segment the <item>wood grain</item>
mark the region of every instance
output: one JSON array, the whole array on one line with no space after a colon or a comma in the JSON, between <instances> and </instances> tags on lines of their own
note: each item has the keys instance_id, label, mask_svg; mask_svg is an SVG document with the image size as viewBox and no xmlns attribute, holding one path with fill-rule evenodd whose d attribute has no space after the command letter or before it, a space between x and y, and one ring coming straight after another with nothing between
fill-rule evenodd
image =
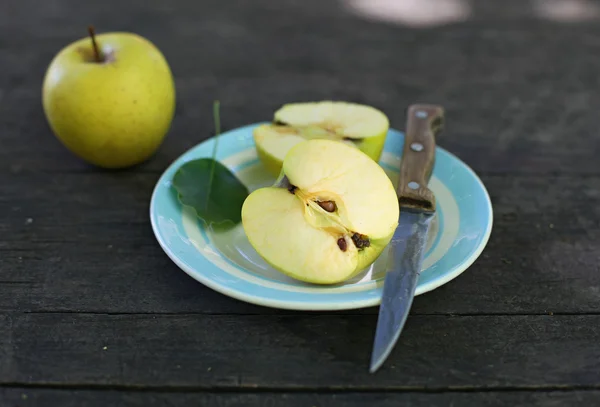
<instances>
[{"instance_id":1,"label":"wood grain","mask_svg":"<svg viewBox=\"0 0 600 407\"><path fill-rule=\"evenodd\" d=\"M22 388L0 389L0 404L19 407L46 407L50 406L71 407L148 407L181 406L224 407L272 407L276 406L297 407L323 407L336 406L359 407L375 405L379 407L395 407L399 405L409 405L413 407L479 406L484 407L508 406L513 407L556 407L566 405L594 405L600 401L600 391L507 392L494 392L472 393L461 392L436 394L412 393L317 393L313 394L264 392L258 393L216 393L204 392L200 393L141 391L58 390L54 389Z\"/></svg>"},{"instance_id":2,"label":"wood grain","mask_svg":"<svg viewBox=\"0 0 600 407\"><path fill-rule=\"evenodd\" d=\"M260 313L277 311L248 305L216 293L189 277L175 266L158 246L148 221L149 198L159 175L131 172L91 174L21 174L17 176L0 176L3 193L0 197L0 291L0 310L45 311L126 312ZM494 225L491 238L480 258L463 274L448 284L415 300L413 312L419 314L600 313L600 276L598 272L598 242L600 238L600 176L586 178L526 176L501 177L487 176L484 181L490 193L494 208ZM355 312L377 312L373 309Z\"/></svg>"},{"instance_id":3,"label":"wood grain","mask_svg":"<svg viewBox=\"0 0 600 407\"><path fill-rule=\"evenodd\" d=\"M444 117L444 110L442 106L419 104L414 104L408 107L406 131L402 153L397 151L397 155L402 156L397 192L401 210L404 208L415 209L419 211L436 212L436 202L435 195L427 186L434 168L436 151L436 138L443 127ZM414 145L421 149L413 149Z\"/></svg>"},{"instance_id":4,"label":"wood grain","mask_svg":"<svg viewBox=\"0 0 600 407\"><path fill-rule=\"evenodd\" d=\"M600 403L600 273L600 180L598 124L600 53L600 27L594 19L568 24L550 20L520 0L469 2L472 14L464 21L417 29L398 22L381 22L360 15L344 2L311 0L145 1L8 0L0 4L0 406L153 406L193 404L223 406L439 405L524 406L593 405ZM416 299L398 346L378 375L366 373L377 309L315 314L272 310L246 304L216 293L186 276L161 252L148 223L149 198L158 176L180 154L212 134L211 105L219 98L224 130L271 118L273 110L290 101L337 99L370 104L388 113L392 128L404 129L408 105L424 101L445 106L446 126L437 144L460 157L482 177L494 204L494 230L482 256L459 279ZM86 35L86 25L94 24L98 33L127 29L150 39L166 55L175 76L178 108L170 131L154 158L128 171L99 171L67 152L50 131L39 102L43 75L53 56L67 44Z\"/></svg>"},{"instance_id":5,"label":"wood grain","mask_svg":"<svg viewBox=\"0 0 600 407\"><path fill-rule=\"evenodd\" d=\"M376 319L374 315L336 316L303 315L279 316L122 315L118 316L92 314L5 314L0 321L0 384L47 385L142 386L197 390L221 389L336 390L407 391L455 389L553 389L598 386L600 379L600 316L504 316L476 317L410 316L397 346L382 369L375 375L368 374L368 361Z\"/></svg>"},{"instance_id":6,"label":"wood grain","mask_svg":"<svg viewBox=\"0 0 600 407\"><path fill-rule=\"evenodd\" d=\"M439 144L462 158L478 172L500 174L600 174L596 160L600 150L600 139L596 137L597 115L593 106L600 106L595 77L600 68L599 27L590 24L574 25L539 21L523 3L513 2L511 7L495 4L493 0L478 2L471 21L418 30L398 24L385 24L356 16L337 2L281 0L275 6L269 1L179 1L171 5L140 0L81 6L77 0L60 0L39 7L37 0L10 0L0 23L0 38L10 38L0 54L2 100L11 103L0 103L0 171L94 171L65 150L50 132L41 108L40 96L43 73L56 52L70 42L86 35L86 24L93 21L98 32L127 29L147 37L163 51L174 72L177 95L177 111L170 134L154 157L135 171L159 172L187 149L209 136L212 129L211 108L213 100L219 97L224 130L270 118L275 109L291 100L343 99L371 104L386 111L394 128L404 129L406 106L424 100L444 105L447 111L447 127ZM122 7L118 17L112 12L115 6Z\"/></svg>"}]
</instances>

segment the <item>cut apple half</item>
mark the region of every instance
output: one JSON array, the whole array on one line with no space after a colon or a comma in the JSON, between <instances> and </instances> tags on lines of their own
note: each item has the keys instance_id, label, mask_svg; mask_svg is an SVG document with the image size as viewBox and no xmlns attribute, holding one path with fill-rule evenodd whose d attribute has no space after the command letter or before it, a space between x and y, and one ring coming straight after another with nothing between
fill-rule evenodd
<instances>
[{"instance_id":1,"label":"cut apple half","mask_svg":"<svg viewBox=\"0 0 600 407\"><path fill-rule=\"evenodd\" d=\"M258 126L254 132L254 139L259 157L267 169L275 176L279 175L283 161L288 151L295 145L305 140L316 139L325 139L342 142L357 148L366 154L374 161L378 161L382 152L389 127L389 120L383 112L371 106L347 102L335 101L323 101L286 104L274 113L274 123Z\"/></svg>"},{"instance_id":2,"label":"cut apple half","mask_svg":"<svg viewBox=\"0 0 600 407\"><path fill-rule=\"evenodd\" d=\"M375 261L389 242L397 226L399 217L399 205L394 187L384 170L374 161L358 149L336 141L324 139L303 140L291 148L284 159L280 176L273 186L258 189L247 197L242 208L242 224L250 243L261 257L274 268L295 279L316 284L332 284L342 282L356 275Z\"/></svg>"}]
</instances>

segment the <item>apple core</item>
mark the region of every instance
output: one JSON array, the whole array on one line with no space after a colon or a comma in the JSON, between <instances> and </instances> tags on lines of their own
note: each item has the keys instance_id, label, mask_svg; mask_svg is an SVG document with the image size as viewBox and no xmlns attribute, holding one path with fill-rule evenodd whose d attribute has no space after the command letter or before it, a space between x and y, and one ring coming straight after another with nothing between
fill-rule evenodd
<instances>
[{"instance_id":1,"label":"apple core","mask_svg":"<svg viewBox=\"0 0 600 407\"><path fill-rule=\"evenodd\" d=\"M366 154L357 149L336 141L324 139L313 139L301 142L292 148L285 157L280 175L274 185L256 190L247 197L242 208L242 224L250 243L264 260L280 272L300 280L320 284L329 284L341 282L359 273L376 260L390 240L398 223L399 205L395 189L384 170Z\"/></svg>"}]
</instances>

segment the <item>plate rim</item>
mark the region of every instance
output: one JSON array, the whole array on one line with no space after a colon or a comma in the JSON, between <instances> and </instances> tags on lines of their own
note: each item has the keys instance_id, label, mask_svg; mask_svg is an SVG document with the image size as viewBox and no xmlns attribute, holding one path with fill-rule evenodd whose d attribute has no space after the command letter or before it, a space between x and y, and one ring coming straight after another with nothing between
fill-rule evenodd
<instances>
[{"instance_id":1,"label":"plate rim","mask_svg":"<svg viewBox=\"0 0 600 407\"><path fill-rule=\"evenodd\" d=\"M380 305L381 296L377 295L372 298L339 302L315 301L290 301L268 298L231 287L217 283L200 271L188 265L177 256L164 239L160 232L154 216L156 205L156 198L160 188L165 181L165 177L181 159L203 144L211 141L216 136L212 136L186 149L180 154L162 171L155 184L150 197L149 214L152 231L160 247L170 259L175 264L191 278L211 289L221 294L240 301L260 306L279 309L303 311L334 311L367 308ZM436 149L441 151L452 159L460 163L472 177L484 196L486 204L485 211L487 215L488 222L479 244L462 263L451 272L445 273L439 277L422 285L414 296L422 295L442 286L455 279L470 267L480 256L489 241L493 227L493 208L490 195L484 183L473 169L456 155L436 144ZM259 125L265 122L257 122L233 128L221 133L221 136L231 132L245 130ZM405 138L405 131L390 127L388 131L399 133ZM209 262L209 267L219 267Z\"/></svg>"}]
</instances>

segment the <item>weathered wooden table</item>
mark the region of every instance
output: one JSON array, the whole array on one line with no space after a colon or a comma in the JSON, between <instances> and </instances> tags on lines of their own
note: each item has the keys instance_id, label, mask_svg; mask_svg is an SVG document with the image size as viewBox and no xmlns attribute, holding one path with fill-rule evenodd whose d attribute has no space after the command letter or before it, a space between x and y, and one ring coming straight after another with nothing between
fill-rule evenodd
<instances>
[{"instance_id":1,"label":"weathered wooden table","mask_svg":"<svg viewBox=\"0 0 600 407\"><path fill-rule=\"evenodd\" d=\"M7 0L0 5L0 406L161 406L165 405L290 406L369 406L596 405L600 402L600 151L600 24L588 10L586 20L572 23L549 20L538 1L471 1L472 14L467 20L423 29L362 18L344 8L344 1L143 1ZM248 305L213 292L178 269L161 250L152 233L148 213L150 194L162 170L183 152L211 134L211 102L218 97L222 104L223 126L231 128L269 118L275 108L291 100L346 99L377 105L387 111L394 127L403 129L405 106L418 101L441 103L447 107L447 129L438 143L460 157L482 177L494 202L494 228L488 246L473 266L451 283L417 298L398 346L378 374L370 375L367 370L378 308L339 313L288 312ZM150 38L166 55L177 81L177 110L170 134L156 156L141 166L126 171L100 171L67 152L50 132L41 107L41 83L46 67L59 48L84 35L90 22L100 31L129 30Z\"/></svg>"}]
</instances>

